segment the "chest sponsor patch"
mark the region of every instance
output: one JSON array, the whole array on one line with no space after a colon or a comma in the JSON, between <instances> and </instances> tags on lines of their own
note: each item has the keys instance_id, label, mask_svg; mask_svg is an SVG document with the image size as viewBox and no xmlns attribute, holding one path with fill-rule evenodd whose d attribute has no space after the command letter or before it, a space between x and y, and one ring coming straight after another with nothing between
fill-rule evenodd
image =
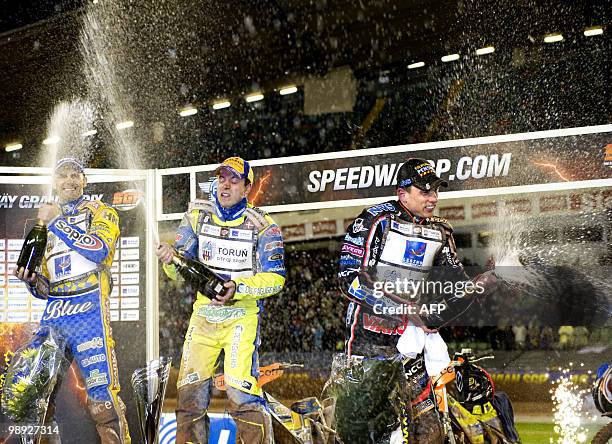
<instances>
[{"instance_id":1,"label":"chest sponsor patch","mask_svg":"<svg viewBox=\"0 0 612 444\"><path fill-rule=\"evenodd\" d=\"M439 231L426 228L423 228L423 236L424 236L431 239L440 240L442 239L442 233Z\"/></svg>"},{"instance_id":2,"label":"chest sponsor patch","mask_svg":"<svg viewBox=\"0 0 612 444\"><path fill-rule=\"evenodd\" d=\"M211 225L203 224L201 230L201 234L205 234L213 236L217 236L220 237L221 235L221 227Z\"/></svg>"},{"instance_id":3,"label":"chest sponsor patch","mask_svg":"<svg viewBox=\"0 0 612 444\"><path fill-rule=\"evenodd\" d=\"M211 241L207 241L203 243L202 248L202 256L204 260L205 261L211 261L214 255L214 250L215 244Z\"/></svg>"},{"instance_id":4,"label":"chest sponsor patch","mask_svg":"<svg viewBox=\"0 0 612 444\"><path fill-rule=\"evenodd\" d=\"M423 242L411 240L406 240L406 244L402 262L407 265L422 266L425 255L427 244Z\"/></svg>"},{"instance_id":5,"label":"chest sponsor patch","mask_svg":"<svg viewBox=\"0 0 612 444\"><path fill-rule=\"evenodd\" d=\"M397 231L401 233L410 235L413 234L413 224L401 224L396 221L391 221L391 229ZM421 228L419 227L414 227L415 228Z\"/></svg>"},{"instance_id":6,"label":"chest sponsor patch","mask_svg":"<svg viewBox=\"0 0 612 444\"><path fill-rule=\"evenodd\" d=\"M71 255L65 255L58 257L54 258L55 276L59 278L70 276L71 272Z\"/></svg>"},{"instance_id":7,"label":"chest sponsor patch","mask_svg":"<svg viewBox=\"0 0 612 444\"><path fill-rule=\"evenodd\" d=\"M85 222L86 216L86 214L78 214L80 215L66 217L67 222L72 225L77 225L81 228L84 228L84 226L79 225L83 222Z\"/></svg>"},{"instance_id":8,"label":"chest sponsor patch","mask_svg":"<svg viewBox=\"0 0 612 444\"><path fill-rule=\"evenodd\" d=\"M87 250L94 251L101 250L103 247L101 240L96 237L81 233L76 229L69 225L68 225L66 221L60 219L55 223L56 228L63 232L70 240L74 241L74 246L80 248Z\"/></svg>"},{"instance_id":9,"label":"chest sponsor patch","mask_svg":"<svg viewBox=\"0 0 612 444\"><path fill-rule=\"evenodd\" d=\"M229 234L229 238L234 239L251 240L253 237L253 232L250 230L234 229L230 229Z\"/></svg>"}]
</instances>

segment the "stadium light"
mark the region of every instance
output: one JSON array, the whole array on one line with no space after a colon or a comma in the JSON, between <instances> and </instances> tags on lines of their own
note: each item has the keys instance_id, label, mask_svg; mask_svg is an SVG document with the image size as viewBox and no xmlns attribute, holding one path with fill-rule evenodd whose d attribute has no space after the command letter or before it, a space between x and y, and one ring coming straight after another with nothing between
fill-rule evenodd
<instances>
[{"instance_id":1,"label":"stadium light","mask_svg":"<svg viewBox=\"0 0 612 444\"><path fill-rule=\"evenodd\" d=\"M223 101L218 101L213 103L212 107L215 111L216 110L227 108L231 106L231 102L228 100L221 100Z\"/></svg>"},{"instance_id":2,"label":"stadium light","mask_svg":"<svg viewBox=\"0 0 612 444\"><path fill-rule=\"evenodd\" d=\"M425 66L425 63L423 62L417 62L410 64L407 66L409 70L410 69L414 69L419 68Z\"/></svg>"},{"instance_id":3,"label":"stadium light","mask_svg":"<svg viewBox=\"0 0 612 444\"><path fill-rule=\"evenodd\" d=\"M198 110L197 108L190 106L180 109L179 116L184 117L191 116L197 114Z\"/></svg>"},{"instance_id":4,"label":"stadium light","mask_svg":"<svg viewBox=\"0 0 612 444\"><path fill-rule=\"evenodd\" d=\"M119 130L121 130L129 128L134 126L134 121L128 120L116 124L116 128Z\"/></svg>"},{"instance_id":5,"label":"stadium light","mask_svg":"<svg viewBox=\"0 0 612 444\"><path fill-rule=\"evenodd\" d=\"M22 147L23 147L21 143L13 143L5 146L5 150L6 152L10 152L22 149Z\"/></svg>"},{"instance_id":6,"label":"stadium light","mask_svg":"<svg viewBox=\"0 0 612 444\"><path fill-rule=\"evenodd\" d=\"M563 38L562 34L549 34L544 37L544 42L547 43L553 43L558 42L563 40Z\"/></svg>"},{"instance_id":7,"label":"stadium light","mask_svg":"<svg viewBox=\"0 0 612 444\"><path fill-rule=\"evenodd\" d=\"M252 93L246 96L245 97L246 102L249 103L255 102L258 101L263 100L264 96L264 94L260 92L255 92L257 93Z\"/></svg>"},{"instance_id":8,"label":"stadium light","mask_svg":"<svg viewBox=\"0 0 612 444\"><path fill-rule=\"evenodd\" d=\"M603 34L603 28L600 26L594 26L584 30L584 35L588 37L593 36L599 35Z\"/></svg>"},{"instance_id":9,"label":"stadium light","mask_svg":"<svg viewBox=\"0 0 612 444\"><path fill-rule=\"evenodd\" d=\"M444 62L448 62L458 60L460 57L460 55L456 53L454 54L446 55L442 57L441 56L441 61Z\"/></svg>"},{"instance_id":10,"label":"stadium light","mask_svg":"<svg viewBox=\"0 0 612 444\"><path fill-rule=\"evenodd\" d=\"M296 85L288 85L283 87L279 90L279 94L282 95L286 95L294 93L298 91L298 89Z\"/></svg>"},{"instance_id":11,"label":"stadium light","mask_svg":"<svg viewBox=\"0 0 612 444\"><path fill-rule=\"evenodd\" d=\"M95 135L96 133L97 135L97 130L93 129L88 131L87 131L82 134L82 136L83 138Z\"/></svg>"},{"instance_id":12,"label":"stadium light","mask_svg":"<svg viewBox=\"0 0 612 444\"><path fill-rule=\"evenodd\" d=\"M484 55L492 53L496 50L495 49L493 46L488 46L476 50L476 54L480 56L480 55Z\"/></svg>"},{"instance_id":13,"label":"stadium light","mask_svg":"<svg viewBox=\"0 0 612 444\"><path fill-rule=\"evenodd\" d=\"M51 136L45 139L44 139L42 143L45 145L51 145L56 144L61 140L59 136Z\"/></svg>"}]
</instances>

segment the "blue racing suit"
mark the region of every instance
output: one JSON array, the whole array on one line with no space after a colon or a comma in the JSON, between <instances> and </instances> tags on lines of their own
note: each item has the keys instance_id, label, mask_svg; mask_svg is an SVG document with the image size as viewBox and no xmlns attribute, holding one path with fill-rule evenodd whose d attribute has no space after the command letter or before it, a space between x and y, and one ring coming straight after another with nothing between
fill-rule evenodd
<instances>
[{"instance_id":1,"label":"blue racing suit","mask_svg":"<svg viewBox=\"0 0 612 444\"><path fill-rule=\"evenodd\" d=\"M33 296L47 301L40 326L50 326L66 339L68 359L76 361L87 390L88 406L103 444L110 443L130 443L130 438L124 412L125 407L118 395L120 388L110 320L110 304L109 300L112 284L110 270L117 241L120 233L118 216L115 210L99 201L87 201L82 197L61 206L61 214L48 224L48 241L42 265L36 282L28 288Z\"/></svg>"}]
</instances>

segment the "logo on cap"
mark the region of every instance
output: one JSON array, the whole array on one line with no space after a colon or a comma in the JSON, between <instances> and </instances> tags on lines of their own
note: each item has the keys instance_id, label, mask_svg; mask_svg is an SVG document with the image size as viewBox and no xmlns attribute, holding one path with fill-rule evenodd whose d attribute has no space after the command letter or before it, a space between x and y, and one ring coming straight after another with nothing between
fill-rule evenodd
<instances>
[{"instance_id":1,"label":"logo on cap","mask_svg":"<svg viewBox=\"0 0 612 444\"><path fill-rule=\"evenodd\" d=\"M231 157L224 160L222 164L215 170L215 175L218 176L221 169L226 168L230 169L232 173L242 179L246 179L252 184L254 179L254 174L249 162L239 157Z\"/></svg>"}]
</instances>

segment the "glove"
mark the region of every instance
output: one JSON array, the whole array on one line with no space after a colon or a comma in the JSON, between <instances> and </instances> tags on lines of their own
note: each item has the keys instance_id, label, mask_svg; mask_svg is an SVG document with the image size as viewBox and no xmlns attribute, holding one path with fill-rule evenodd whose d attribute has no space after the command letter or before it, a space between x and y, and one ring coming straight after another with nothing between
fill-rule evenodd
<instances>
[{"instance_id":1,"label":"glove","mask_svg":"<svg viewBox=\"0 0 612 444\"><path fill-rule=\"evenodd\" d=\"M496 291L499 285L499 280L493 269L485 272L478 275L472 279L472 282L479 287L483 288L484 292L479 296L486 296Z\"/></svg>"}]
</instances>

